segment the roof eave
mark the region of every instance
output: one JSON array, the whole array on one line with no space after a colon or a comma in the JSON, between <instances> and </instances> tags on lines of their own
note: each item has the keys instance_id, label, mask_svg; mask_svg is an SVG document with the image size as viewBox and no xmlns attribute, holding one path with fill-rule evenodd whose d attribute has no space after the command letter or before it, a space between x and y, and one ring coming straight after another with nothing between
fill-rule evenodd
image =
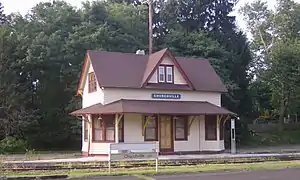
<instances>
[{"instance_id":1,"label":"roof eave","mask_svg":"<svg viewBox=\"0 0 300 180\"><path fill-rule=\"evenodd\" d=\"M76 93L76 96L81 95L82 92L84 87L83 82L84 75L87 64L88 59L89 61L89 57L88 52L89 54L88 50L85 55L84 62L83 66L81 70L80 78L78 86Z\"/></svg>"}]
</instances>

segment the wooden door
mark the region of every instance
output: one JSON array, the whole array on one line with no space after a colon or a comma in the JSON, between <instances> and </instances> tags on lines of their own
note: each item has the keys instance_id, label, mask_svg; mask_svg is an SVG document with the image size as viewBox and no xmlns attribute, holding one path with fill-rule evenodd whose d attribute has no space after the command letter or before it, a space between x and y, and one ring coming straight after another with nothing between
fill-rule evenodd
<instances>
[{"instance_id":1,"label":"wooden door","mask_svg":"<svg viewBox=\"0 0 300 180\"><path fill-rule=\"evenodd\" d=\"M172 117L170 116L160 116L160 120L159 118L160 124L160 152L173 152L173 136L172 129L173 131L172 124Z\"/></svg>"}]
</instances>

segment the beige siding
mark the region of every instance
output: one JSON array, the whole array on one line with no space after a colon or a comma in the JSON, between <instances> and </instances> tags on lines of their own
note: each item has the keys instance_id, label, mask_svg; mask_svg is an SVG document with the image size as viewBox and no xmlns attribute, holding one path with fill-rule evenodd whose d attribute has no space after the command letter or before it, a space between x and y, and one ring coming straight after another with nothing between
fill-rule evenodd
<instances>
[{"instance_id":1,"label":"beige siding","mask_svg":"<svg viewBox=\"0 0 300 180\"><path fill-rule=\"evenodd\" d=\"M151 98L151 94L154 93L174 93L181 94L181 99L175 99L172 101L205 101L209 102L218 106L221 106L221 93L213 92L205 92L185 91L180 91L160 90L138 89L132 89L112 88L106 88L103 90L105 95L104 98L104 104L110 103L121 99L125 99L144 100L155 100ZM171 101L173 100L168 100Z\"/></svg>"},{"instance_id":2,"label":"beige siding","mask_svg":"<svg viewBox=\"0 0 300 180\"><path fill-rule=\"evenodd\" d=\"M124 119L124 142L127 143L135 143L144 142L144 138L142 135L142 115L138 114L125 114Z\"/></svg>"},{"instance_id":3,"label":"beige siding","mask_svg":"<svg viewBox=\"0 0 300 180\"><path fill-rule=\"evenodd\" d=\"M198 116L193 122L190 129L190 134L188 137L188 141L175 141L174 144L174 151L221 151L225 149L224 146L224 140L220 141L219 138L219 126L217 130L217 134L218 138L217 141L206 141L205 138L205 121L204 116Z\"/></svg>"},{"instance_id":4,"label":"beige siding","mask_svg":"<svg viewBox=\"0 0 300 180\"><path fill-rule=\"evenodd\" d=\"M82 152L88 152L88 142L82 141Z\"/></svg>"},{"instance_id":5,"label":"beige siding","mask_svg":"<svg viewBox=\"0 0 300 180\"><path fill-rule=\"evenodd\" d=\"M90 155L91 154L97 154L95 155L99 154L97 155L108 154L109 152L109 147L110 143L91 143Z\"/></svg>"},{"instance_id":6,"label":"beige siding","mask_svg":"<svg viewBox=\"0 0 300 180\"><path fill-rule=\"evenodd\" d=\"M88 72L85 76L85 80L84 81L85 83L83 92L82 101L82 108L83 108L99 103L104 103L104 95L103 91L100 87L97 81L97 91L92 93L89 93L88 90L88 83L87 74L91 72L94 72L92 65L88 62L89 68Z\"/></svg>"},{"instance_id":7,"label":"beige siding","mask_svg":"<svg viewBox=\"0 0 300 180\"><path fill-rule=\"evenodd\" d=\"M84 138L84 120L82 120L82 152L87 152L88 150L88 141L85 141Z\"/></svg>"},{"instance_id":8,"label":"beige siding","mask_svg":"<svg viewBox=\"0 0 300 180\"><path fill-rule=\"evenodd\" d=\"M158 83L158 77L157 70L155 70L155 71L151 77L148 82L151 83Z\"/></svg>"},{"instance_id":9,"label":"beige siding","mask_svg":"<svg viewBox=\"0 0 300 180\"><path fill-rule=\"evenodd\" d=\"M200 151L219 151L224 150L224 143L223 139L222 141L219 140L219 136L220 130L219 126L217 126L217 141L209 141L205 140L205 116L201 116L200 121Z\"/></svg>"},{"instance_id":10,"label":"beige siding","mask_svg":"<svg viewBox=\"0 0 300 180\"><path fill-rule=\"evenodd\" d=\"M187 141L174 141L174 152L193 151L220 151L224 150L224 141L219 141L219 126L218 129L218 141L205 141L205 124L204 116L198 116L193 122L190 129L190 133ZM142 134L142 128L143 130L142 121L142 115L138 114L126 114L124 117L124 143L140 143L144 142L144 138ZM90 154L108 154L109 144L111 143L91 143L90 150ZM88 142L82 141L82 151L87 153L88 149ZM174 135L175 137L175 130Z\"/></svg>"},{"instance_id":11,"label":"beige siding","mask_svg":"<svg viewBox=\"0 0 300 180\"><path fill-rule=\"evenodd\" d=\"M188 137L188 141L174 141L174 150L175 152L182 151L200 151L200 140L201 140L199 132L199 117L193 121L193 122L190 129L190 133ZM175 130L174 132L174 137L175 135Z\"/></svg>"},{"instance_id":12,"label":"beige siding","mask_svg":"<svg viewBox=\"0 0 300 180\"><path fill-rule=\"evenodd\" d=\"M170 65L174 65L174 84L187 84L187 83L181 74L178 69L174 64L172 60L168 57L164 57L164 58L161 63L161 64ZM158 82L157 73L158 73L156 69L154 73L149 80L149 83L156 83Z\"/></svg>"}]
</instances>

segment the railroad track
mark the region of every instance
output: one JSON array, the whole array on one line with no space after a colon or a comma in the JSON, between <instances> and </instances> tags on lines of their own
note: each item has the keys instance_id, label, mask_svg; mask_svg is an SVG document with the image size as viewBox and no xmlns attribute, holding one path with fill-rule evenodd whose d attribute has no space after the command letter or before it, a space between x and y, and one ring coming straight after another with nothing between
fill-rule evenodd
<instances>
[{"instance_id":1,"label":"railroad track","mask_svg":"<svg viewBox=\"0 0 300 180\"><path fill-rule=\"evenodd\" d=\"M108 167L108 162L104 161L98 162L80 162L58 163L50 163L46 164L38 163L5 163L0 165L0 170L5 171L16 171L20 172L25 171L34 171L65 170L82 169L80 170L91 169L106 170ZM251 158L253 157L247 158L231 158L209 159L189 159L167 160L159 160L159 167L170 166L189 166L205 164L223 164L246 163L262 162L271 161L283 161L300 160L300 156L282 156L278 157L259 157ZM131 161L129 162L123 161L121 162L112 162L111 167L114 168L119 168L130 169L146 167L155 167L155 161Z\"/></svg>"}]
</instances>

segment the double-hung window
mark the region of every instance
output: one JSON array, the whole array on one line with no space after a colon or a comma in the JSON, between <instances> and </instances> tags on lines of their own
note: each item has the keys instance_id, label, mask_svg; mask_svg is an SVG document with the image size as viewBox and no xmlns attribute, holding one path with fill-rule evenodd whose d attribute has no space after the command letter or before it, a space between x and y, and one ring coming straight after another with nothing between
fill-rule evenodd
<instances>
[{"instance_id":1,"label":"double-hung window","mask_svg":"<svg viewBox=\"0 0 300 180\"><path fill-rule=\"evenodd\" d=\"M159 66L158 71L159 72L158 75L158 82L163 83L165 82L165 67L163 66Z\"/></svg>"},{"instance_id":2,"label":"double-hung window","mask_svg":"<svg viewBox=\"0 0 300 180\"><path fill-rule=\"evenodd\" d=\"M89 129L88 122L85 120L83 120L83 125L84 133L83 131L84 141L87 141L88 139L88 132L89 134L88 127Z\"/></svg>"},{"instance_id":3,"label":"double-hung window","mask_svg":"<svg viewBox=\"0 0 300 180\"><path fill-rule=\"evenodd\" d=\"M180 141L182 141L187 140L188 132L187 133L188 127L188 120L187 116L176 116L178 117L174 117L175 125L175 140Z\"/></svg>"},{"instance_id":4,"label":"double-hung window","mask_svg":"<svg viewBox=\"0 0 300 180\"><path fill-rule=\"evenodd\" d=\"M173 83L173 67L171 66L166 66L166 82L169 83Z\"/></svg>"},{"instance_id":5,"label":"double-hung window","mask_svg":"<svg viewBox=\"0 0 300 180\"><path fill-rule=\"evenodd\" d=\"M113 115L105 115L101 116L93 116L93 141L96 142L114 142L115 140L115 116ZM124 119L122 119L119 123L118 135L119 137L119 142L123 142L124 141L123 132L124 126L123 128L124 122L123 124Z\"/></svg>"},{"instance_id":6,"label":"double-hung window","mask_svg":"<svg viewBox=\"0 0 300 180\"><path fill-rule=\"evenodd\" d=\"M161 83L173 83L174 81L174 77L173 66L171 65L160 65L158 68L158 82Z\"/></svg>"},{"instance_id":7,"label":"double-hung window","mask_svg":"<svg viewBox=\"0 0 300 180\"><path fill-rule=\"evenodd\" d=\"M97 83L96 79L95 74L96 73L92 72L88 74L88 91L89 93L96 92L97 90Z\"/></svg>"},{"instance_id":8,"label":"double-hung window","mask_svg":"<svg viewBox=\"0 0 300 180\"><path fill-rule=\"evenodd\" d=\"M217 140L217 117L214 115L206 115L205 118L205 140Z\"/></svg>"},{"instance_id":9,"label":"double-hung window","mask_svg":"<svg viewBox=\"0 0 300 180\"><path fill-rule=\"evenodd\" d=\"M158 121L157 116L145 116L144 119L144 126L146 126L144 134L144 140L147 141L157 141L158 139L158 128L157 130L158 125Z\"/></svg>"}]
</instances>

